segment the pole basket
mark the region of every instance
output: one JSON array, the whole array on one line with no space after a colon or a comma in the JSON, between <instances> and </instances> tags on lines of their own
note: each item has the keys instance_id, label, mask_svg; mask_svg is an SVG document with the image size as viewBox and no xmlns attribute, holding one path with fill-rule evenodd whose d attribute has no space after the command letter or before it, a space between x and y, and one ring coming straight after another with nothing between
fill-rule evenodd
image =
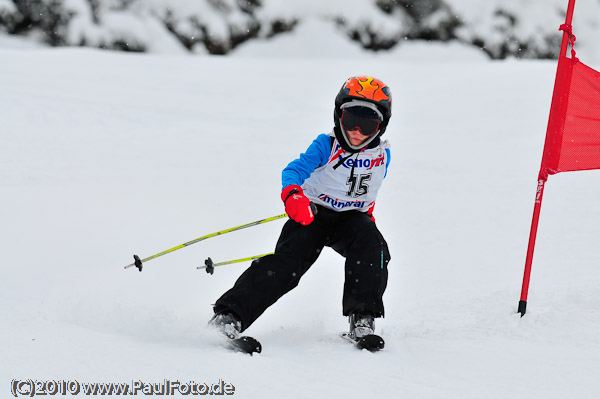
<instances>
[{"instance_id":1,"label":"pole basket","mask_svg":"<svg viewBox=\"0 0 600 399\"><path fill-rule=\"evenodd\" d=\"M208 257L205 261L205 268L206 272L212 275L214 272L214 263L210 257Z\"/></svg>"},{"instance_id":2,"label":"pole basket","mask_svg":"<svg viewBox=\"0 0 600 399\"><path fill-rule=\"evenodd\" d=\"M139 272L142 272L142 268L143 268L142 262L139 257L138 255L133 255L134 259L134 266L138 268Z\"/></svg>"}]
</instances>

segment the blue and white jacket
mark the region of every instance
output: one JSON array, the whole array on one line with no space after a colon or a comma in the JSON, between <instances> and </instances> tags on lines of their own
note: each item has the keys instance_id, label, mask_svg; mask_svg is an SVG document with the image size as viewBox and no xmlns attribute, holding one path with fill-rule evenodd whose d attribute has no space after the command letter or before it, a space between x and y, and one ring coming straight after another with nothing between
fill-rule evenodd
<instances>
[{"instance_id":1,"label":"blue and white jacket","mask_svg":"<svg viewBox=\"0 0 600 399\"><path fill-rule=\"evenodd\" d=\"M305 195L314 203L336 211L356 210L366 212L373 206L379 189L386 175L390 160L390 146L388 142L377 139L366 148L356 153L347 152L340 146L333 132L319 135L304 153L297 159L288 164L282 173L282 183L284 188L292 184L302 186Z\"/></svg>"}]
</instances>

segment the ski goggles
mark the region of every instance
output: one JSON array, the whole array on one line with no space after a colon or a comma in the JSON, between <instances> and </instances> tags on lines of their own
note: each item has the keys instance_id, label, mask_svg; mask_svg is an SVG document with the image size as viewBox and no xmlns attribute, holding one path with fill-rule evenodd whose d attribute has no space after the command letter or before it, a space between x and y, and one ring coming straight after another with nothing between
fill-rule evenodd
<instances>
[{"instance_id":1,"label":"ski goggles","mask_svg":"<svg viewBox=\"0 0 600 399\"><path fill-rule=\"evenodd\" d=\"M351 105L344 108L342 105L341 124L347 131L360 130L361 134L365 136L372 136L378 132L382 120L380 116L381 114L372 108L360 105Z\"/></svg>"}]
</instances>

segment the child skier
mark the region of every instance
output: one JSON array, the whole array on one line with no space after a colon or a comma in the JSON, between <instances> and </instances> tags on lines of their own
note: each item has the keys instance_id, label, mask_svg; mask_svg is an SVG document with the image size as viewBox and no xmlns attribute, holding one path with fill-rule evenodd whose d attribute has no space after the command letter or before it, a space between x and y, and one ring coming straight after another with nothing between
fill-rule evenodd
<instances>
[{"instance_id":1,"label":"child skier","mask_svg":"<svg viewBox=\"0 0 600 399\"><path fill-rule=\"evenodd\" d=\"M301 156L289 164L282 172L283 189L280 197L290 218L283 227L274 254L255 260L236 282L234 286L217 300L214 306L215 314L210 323L220 329L224 334L233 339L246 329L269 307L285 294L298 285L300 279L316 260L324 246L331 247L345 258L345 280L343 296L343 315L349 316L350 328L349 337L354 340L374 333L374 319L384 315L383 295L386 288L390 255L386 242L376 226L373 211L377 194L386 174L390 159L389 143L381 140L391 116L392 97L389 87L379 80L368 75L348 78L335 98L334 120L335 126L331 133L319 135Z\"/></svg>"}]
</instances>

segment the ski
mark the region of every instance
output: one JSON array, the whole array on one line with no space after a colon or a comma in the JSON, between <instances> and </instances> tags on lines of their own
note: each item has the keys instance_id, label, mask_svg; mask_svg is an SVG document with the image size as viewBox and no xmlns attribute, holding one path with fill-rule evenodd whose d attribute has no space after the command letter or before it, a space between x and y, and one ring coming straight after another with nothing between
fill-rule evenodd
<instances>
[{"instance_id":1,"label":"ski","mask_svg":"<svg viewBox=\"0 0 600 399\"><path fill-rule=\"evenodd\" d=\"M242 324L232 313L216 313L208 323L210 327L214 328L226 337L225 346L226 348L235 352L240 352L248 354L261 353L262 347L259 341L252 337L248 336L237 337L242 330Z\"/></svg>"},{"instance_id":2,"label":"ski","mask_svg":"<svg viewBox=\"0 0 600 399\"><path fill-rule=\"evenodd\" d=\"M378 351L384 348L385 342L381 336L375 334L371 334L361 337L357 339L352 338L349 333L345 332L341 334L344 339L354 344L355 347L359 349L365 349L372 352Z\"/></svg>"},{"instance_id":3,"label":"ski","mask_svg":"<svg viewBox=\"0 0 600 399\"><path fill-rule=\"evenodd\" d=\"M244 336L237 338L228 338L227 348L235 352L240 352L252 355L255 353L261 353L262 347L259 341L252 337L248 336Z\"/></svg>"}]
</instances>

